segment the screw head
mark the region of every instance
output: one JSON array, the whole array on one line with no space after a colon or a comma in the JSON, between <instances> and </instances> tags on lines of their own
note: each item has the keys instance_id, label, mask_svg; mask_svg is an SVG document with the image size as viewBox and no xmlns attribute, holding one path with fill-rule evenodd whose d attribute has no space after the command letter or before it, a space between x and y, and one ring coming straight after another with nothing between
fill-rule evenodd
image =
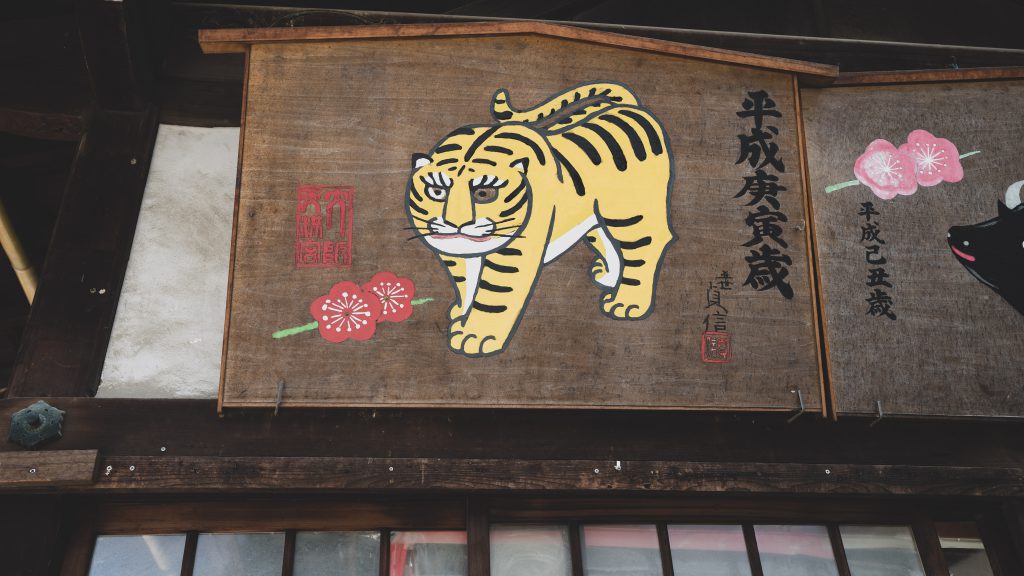
<instances>
[{"instance_id":1,"label":"screw head","mask_svg":"<svg viewBox=\"0 0 1024 576\"><path fill-rule=\"evenodd\" d=\"M595 474L599 474L600 473L600 469L596 468L595 467L594 472Z\"/></svg>"},{"instance_id":2,"label":"screw head","mask_svg":"<svg viewBox=\"0 0 1024 576\"><path fill-rule=\"evenodd\" d=\"M167 448L165 446L161 446L163 447L160 447L160 452L166 452Z\"/></svg>"},{"instance_id":3,"label":"screw head","mask_svg":"<svg viewBox=\"0 0 1024 576\"><path fill-rule=\"evenodd\" d=\"M135 471L136 467L134 465L130 465L132 466L129 466L129 470L131 471Z\"/></svg>"},{"instance_id":4,"label":"screw head","mask_svg":"<svg viewBox=\"0 0 1024 576\"><path fill-rule=\"evenodd\" d=\"M30 474L35 474L37 471L37 469L35 468L31 468L29 471Z\"/></svg>"},{"instance_id":5,"label":"screw head","mask_svg":"<svg viewBox=\"0 0 1024 576\"><path fill-rule=\"evenodd\" d=\"M136 165L137 163L137 159L135 158L131 158L130 163L132 165Z\"/></svg>"},{"instance_id":6,"label":"screw head","mask_svg":"<svg viewBox=\"0 0 1024 576\"><path fill-rule=\"evenodd\" d=\"M825 472L826 475L830 475L831 474L831 470L827 468L826 467Z\"/></svg>"}]
</instances>

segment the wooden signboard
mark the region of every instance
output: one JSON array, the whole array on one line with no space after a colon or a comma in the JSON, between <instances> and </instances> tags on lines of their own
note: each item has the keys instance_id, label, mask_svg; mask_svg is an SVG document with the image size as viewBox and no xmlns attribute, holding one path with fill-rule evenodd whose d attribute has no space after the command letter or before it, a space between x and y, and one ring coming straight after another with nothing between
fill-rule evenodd
<instances>
[{"instance_id":1,"label":"wooden signboard","mask_svg":"<svg viewBox=\"0 0 1024 576\"><path fill-rule=\"evenodd\" d=\"M820 272L831 386L837 413L899 415L1024 416L1024 212L1020 192L1024 175L1024 121L1017 112L1024 99L1024 80L855 86L802 90L816 243Z\"/></svg>"},{"instance_id":2,"label":"wooden signboard","mask_svg":"<svg viewBox=\"0 0 1024 576\"><path fill-rule=\"evenodd\" d=\"M247 51L248 71L221 398L223 407L322 406L436 406L723 409L734 410L823 410L798 132L795 74L832 74L828 67L545 25L523 23L204 32L200 40L207 51Z\"/></svg>"}]
</instances>

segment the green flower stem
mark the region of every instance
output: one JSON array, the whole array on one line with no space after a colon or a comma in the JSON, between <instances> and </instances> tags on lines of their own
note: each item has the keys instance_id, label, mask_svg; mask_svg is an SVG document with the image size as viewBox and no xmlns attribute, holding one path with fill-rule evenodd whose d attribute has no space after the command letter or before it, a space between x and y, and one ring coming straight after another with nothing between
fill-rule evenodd
<instances>
[{"instance_id":1,"label":"green flower stem","mask_svg":"<svg viewBox=\"0 0 1024 576\"><path fill-rule=\"evenodd\" d=\"M825 193L830 193L843 188L854 186L860 184L859 180L852 180L850 181L844 182L837 184L831 185L825 188Z\"/></svg>"},{"instance_id":2,"label":"green flower stem","mask_svg":"<svg viewBox=\"0 0 1024 576\"><path fill-rule=\"evenodd\" d=\"M313 330L318 327L318 323L314 321L308 324L281 330L272 333L272 338L278 339L304 332Z\"/></svg>"},{"instance_id":3,"label":"green flower stem","mask_svg":"<svg viewBox=\"0 0 1024 576\"><path fill-rule=\"evenodd\" d=\"M853 180L827 186L824 190L826 194L845 188L857 185L861 182L857 180ZM958 157L961 159L981 153L980 149L962 154Z\"/></svg>"},{"instance_id":4,"label":"green flower stem","mask_svg":"<svg viewBox=\"0 0 1024 576\"><path fill-rule=\"evenodd\" d=\"M318 323L314 321L308 324L280 330L272 333L271 338L278 339L313 330L318 327ZM424 304L432 301L435 299L429 297L423 298L413 299L410 304L414 306Z\"/></svg>"}]
</instances>

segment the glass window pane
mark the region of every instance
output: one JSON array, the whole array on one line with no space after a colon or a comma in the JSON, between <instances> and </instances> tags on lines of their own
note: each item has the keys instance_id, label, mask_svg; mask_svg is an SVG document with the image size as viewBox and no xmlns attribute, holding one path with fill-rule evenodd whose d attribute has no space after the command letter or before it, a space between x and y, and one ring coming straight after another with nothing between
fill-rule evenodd
<instances>
[{"instance_id":1,"label":"glass window pane","mask_svg":"<svg viewBox=\"0 0 1024 576\"><path fill-rule=\"evenodd\" d=\"M135 576L141 574L157 576L176 576L180 574L186 536L183 534L163 535L101 536L97 538L90 568L89 576Z\"/></svg>"},{"instance_id":2,"label":"glass window pane","mask_svg":"<svg viewBox=\"0 0 1024 576\"><path fill-rule=\"evenodd\" d=\"M584 526L582 532L583 560L584 573L588 576L662 576L662 571L657 530L654 525L608 525L604 526Z\"/></svg>"},{"instance_id":3,"label":"glass window pane","mask_svg":"<svg viewBox=\"0 0 1024 576\"><path fill-rule=\"evenodd\" d=\"M279 576L282 569L285 533L238 533L236 534L199 534L193 576Z\"/></svg>"},{"instance_id":4,"label":"glass window pane","mask_svg":"<svg viewBox=\"0 0 1024 576\"><path fill-rule=\"evenodd\" d=\"M422 531L420 532L392 532L390 546L390 576L467 576L467 557L466 535L465 531Z\"/></svg>"},{"instance_id":5,"label":"glass window pane","mask_svg":"<svg viewBox=\"0 0 1024 576\"><path fill-rule=\"evenodd\" d=\"M974 522L950 522L936 524L942 552L950 571L950 576L992 576L993 574L984 545Z\"/></svg>"},{"instance_id":6,"label":"glass window pane","mask_svg":"<svg viewBox=\"0 0 1024 576\"><path fill-rule=\"evenodd\" d=\"M852 576L925 576L925 572L919 556L911 529L906 526L840 526L840 534Z\"/></svg>"},{"instance_id":7,"label":"glass window pane","mask_svg":"<svg viewBox=\"0 0 1024 576\"><path fill-rule=\"evenodd\" d=\"M378 532L296 532L294 571L294 576L377 576L379 569L380 537Z\"/></svg>"},{"instance_id":8,"label":"glass window pane","mask_svg":"<svg viewBox=\"0 0 1024 576\"><path fill-rule=\"evenodd\" d=\"M571 557L569 541L568 528L563 526L555 526L493 525L490 532L490 550L491 576L571 576Z\"/></svg>"},{"instance_id":9,"label":"glass window pane","mask_svg":"<svg viewBox=\"0 0 1024 576\"><path fill-rule=\"evenodd\" d=\"M673 567L675 576L751 576L751 570L742 527L737 525L670 525L668 531Z\"/></svg>"},{"instance_id":10,"label":"glass window pane","mask_svg":"<svg viewBox=\"0 0 1024 576\"><path fill-rule=\"evenodd\" d=\"M827 528L823 526L805 526L763 525L754 527L764 576L838 576Z\"/></svg>"}]
</instances>

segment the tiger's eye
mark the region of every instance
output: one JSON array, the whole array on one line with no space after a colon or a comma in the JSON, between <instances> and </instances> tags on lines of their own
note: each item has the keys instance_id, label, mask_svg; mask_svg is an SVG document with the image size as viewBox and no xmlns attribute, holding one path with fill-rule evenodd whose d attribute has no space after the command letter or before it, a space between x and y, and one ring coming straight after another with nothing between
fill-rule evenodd
<instances>
[{"instance_id":1,"label":"tiger's eye","mask_svg":"<svg viewBox=\"0 0 1024 576\"><path fill-rule=\"evenodd\" d=\"M483 188L476 188L472 190L472 194L473 200L477 203L488 203L493 201L497 198L498 194L497 188L489 187Z\"/></svg>"}]
</instances>

